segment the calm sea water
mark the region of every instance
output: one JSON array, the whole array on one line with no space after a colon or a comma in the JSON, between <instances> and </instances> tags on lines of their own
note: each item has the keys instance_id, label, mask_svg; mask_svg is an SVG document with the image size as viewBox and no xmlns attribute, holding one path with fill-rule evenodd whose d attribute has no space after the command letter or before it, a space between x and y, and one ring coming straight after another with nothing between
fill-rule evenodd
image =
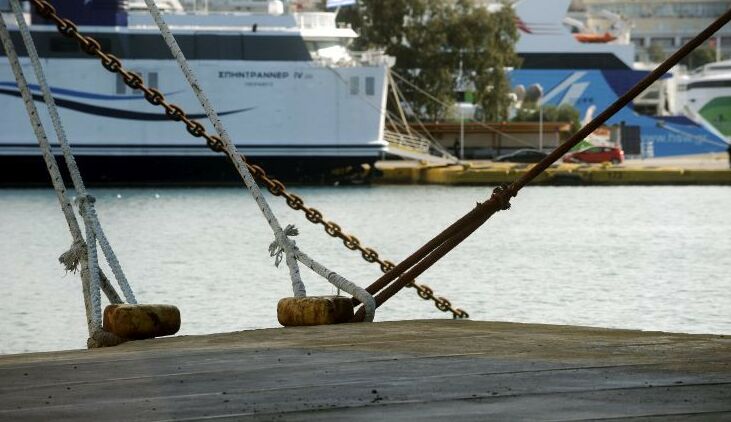
<instances>
[{"instance_id":1,"label":"calm sea water","mask_svg":"<svg viewBox=\"0 0 731 422\"><path fill-rule=\"evenodd\" d=\"M513 202L513 209L498 215L419 279L469 313L473 319L596 326L697 333L731 334L731 187L542 187L525 189ZM278 299L291 294L286 267L275 268L267 250L273 235L244 189L96 189L98 212L141 303L173 303L182 310L183 325L180 334L199 334L278 326L275 309ZM64 273L56 258L70 246L70 237L52 190L0 190L0 353L8 353L83 348L87 337L79 276ZM401 260L489 194L489 188L421 187L375 187L296 188L311 205L393 261ZM378 278L379 268L364 261L277 199L271 201L283 224L294 223L302 230L297 244L311 256L363 286ZM376 320L450 317L406 289L377 311ZM305 273L309 294L331 294L332 288L317 276Z\"/></svg>"}]
</instances>

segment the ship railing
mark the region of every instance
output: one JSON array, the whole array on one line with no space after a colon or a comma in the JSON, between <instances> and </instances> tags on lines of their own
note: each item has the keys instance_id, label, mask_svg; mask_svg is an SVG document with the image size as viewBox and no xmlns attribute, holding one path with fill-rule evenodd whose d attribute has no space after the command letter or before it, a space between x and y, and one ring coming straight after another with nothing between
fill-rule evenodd
<instances>
[{"instance_id":1,"label":"ship railing","mask_svg":"<svg viewBox=\"0 0 731 422\"><path fill-rule=\"evenodd\" d=\"M430 142L422 137L385 130L384 133L384 140L392 146L423 153L429 153L430 149Z\"/></svg>"},{"instance_id":2,"label":"ship railing","mask_svg":"<svg viewBox=\"0 0 731 422\"><path fill-rule=\"evenodd\" d=\"M319 66L350 67L361 66L370 66L381 67L379 66L392 67L395 63L395 58L387 55L382 51L366 51L358 52L348 51L346 56L336 58L319 56L315 53L312 54L312 64Z\"/></svg>"},{"instance_id":3,"label":"ship railing","mask_svg":"<svg viewBox=\"0 0 731 422\"><path fill-rule=\"evenodd\" d=\"M420 136L411 134L406 134L385 130L383 139L388 143L388 153L405 158L423 161L441 165L458 163L458 159L452 155L444 148L436 142Z\"/></svg>"},{"instance_id":4,"label":"ship railing","mask_svg":"<svg viewBox=\"0 0 731 422\"><path fill-rule=\"evenodd\" d=\"M363 65L378 66L383 66L392 67L395 63L395 58L386 54L384 50L369 50L365 51L351 51L350 53L353 58Z\"/></svg>"},{"instance_id":5,"label":"ship railing","mask_svg":"<svg viewBox=\"0 0 731 422\"><path fill-rule=\"evenodd\" d=\"M298 13L294 15L297 25L301 29L312 29L333 28L337 28L336 20L336 16L334 13L322 12L309 12L305 13Z\"/></svg>"},{"instance_id":6,"label":"ship railing","mask_svg":"<svg viewBox=\"0 0 731 422\"><path fill-rule=\"evenodd\" d=\"M330 57L324 57L313 54L312 57L311 64L317 67L327 67L331 68L338 67L336 68L354 67L360 64L350 56L336 58Z\"/></svg>"}]
</instances>

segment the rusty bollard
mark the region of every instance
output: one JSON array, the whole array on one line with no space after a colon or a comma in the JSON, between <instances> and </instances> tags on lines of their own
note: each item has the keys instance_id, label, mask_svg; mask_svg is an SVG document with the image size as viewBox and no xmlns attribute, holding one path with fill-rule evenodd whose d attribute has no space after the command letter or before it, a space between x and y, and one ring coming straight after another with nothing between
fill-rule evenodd
<instances>
[{"instance_id":1,"label":"rusty bollard","mask_svg":"<svg viewBox=\"0 0 731 422\"><path fill-rule=\"evenodd\" d=\"M125 339L138 340L170 335L174 334L179 330L181 322L179 309L172 305L150 304L139 305L125 304L113 304L105 307L103 321L103 329Z\"/></svg>"},{"instance_id":2,"label":"rusty bollard","mask_svg":"<svg viewBox=\"0 0 731 422\"><path fill-rule=\"evenodd\" d=\"M354 316L352 299L347 297L337 296L314 296L312 297L290 297L281 299L278 303L277 310L277 315L279 323L284 326L302 326L325 325L349 322Z\"/></svg>"}]
</instances>

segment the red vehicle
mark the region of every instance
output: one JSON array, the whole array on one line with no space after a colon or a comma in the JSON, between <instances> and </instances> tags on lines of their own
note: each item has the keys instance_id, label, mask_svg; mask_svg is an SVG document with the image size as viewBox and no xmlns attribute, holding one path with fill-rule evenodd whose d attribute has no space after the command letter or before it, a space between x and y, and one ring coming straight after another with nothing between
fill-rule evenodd
<instances>
[{"instance_id":1,"label":"red vehicle","mask_svg":"<svg viewBox=\"0 0 731 422\"><path fill-rule=\"evenodd\" d=\"M575 163L579 162L584 163L599 163L610 162L614 164L618 164L624 161L624 153L622 148L602 146L594 146L583 150L567 154L563 157L563 161L569 163Z\"/></svg>"}]
</instances>

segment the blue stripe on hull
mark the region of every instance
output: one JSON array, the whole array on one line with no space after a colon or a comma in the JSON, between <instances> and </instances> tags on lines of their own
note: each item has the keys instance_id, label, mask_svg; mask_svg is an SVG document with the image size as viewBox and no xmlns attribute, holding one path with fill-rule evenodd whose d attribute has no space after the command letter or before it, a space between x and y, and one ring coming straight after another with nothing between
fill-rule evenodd
<instances>
[{"instance_id":1,"label":"blue stripe on hull","mask_svg":"<svg viewBox=\"0 0 731 422\"><path fill-rule=\"evenodd\" d=\"M148 113L103 107L88 104L60 98L54 98L56 105L59 107L97 116L121 119L147 121L165 121L172 120L164 113ZM221 116L245 112L254 109L254 107L249 107L240 109L225 111L218 113ZM18 97L22 96L19 91L0 89L0 95L5 95ZM207 118L206 114L201 113L199 114L187 114L188 118L195 119ZM34 101L43 102L43 97L39 94L32 94Z\"/></svg>"},{"instance_id":2,"label":"blue stripe on hull","mask_svg":"<svg viewBox=\"0 0 731 422\"><path fill-rule=\"evenodd\" d=\"M49 88L53 95L54 94L63 95L86 99L112 101L127 100L144 100L145 96L140 94L136 95L111 95L99 94L90 92L74 90L50 86ZM0 81L0 86L13 88L17 88L16 82L12 81ZM183 92L181 89L177 91L163 93L164 97L168 97ZM29 88L34 91L40 91L40 86L36 84L28 84Z\"/></svg>"}]
</instances>

